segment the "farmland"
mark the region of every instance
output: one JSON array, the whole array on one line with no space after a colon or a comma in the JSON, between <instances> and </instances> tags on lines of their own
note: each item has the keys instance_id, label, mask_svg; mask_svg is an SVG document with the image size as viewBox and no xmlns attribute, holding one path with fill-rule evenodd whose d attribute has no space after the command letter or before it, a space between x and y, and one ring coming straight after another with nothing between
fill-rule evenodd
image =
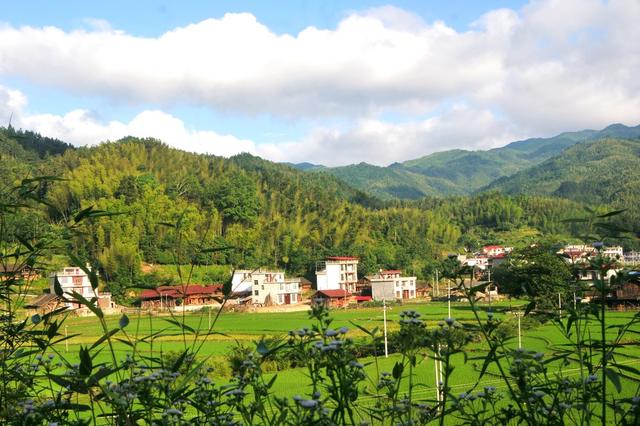
<instances>
[{"instance_id":1,"label":"farmland","mask_svg":"<svg viewBox=\"0 0 640 426\"><path fill-rule=\"evenodd\" d=\"M219 366L226 363L226 356L236 344L255 348L253 342L263 337L287 336L288 331L311 325L307 312L273 313L245 313L225 312L220 315L211 333L207 334L209 323L209 312L170 316L151 316L142 312L138 316L130 315L130 322L123 332L115 337L132 342L157 332L163 336L138 344L137 350L142 354L177 353L193 345L194 341L203 342L199 356L211 364ZM69 338L68 347L61 343L55 348L68 359L72 360L76 358L80 345L90 345L102 336L100 325L95 317L69 317L65 323ZM358 339L365 339L365 333L357 328L355 324L370 330L376 327L383 329L383 308L336 309L331 312L334 328L349 327L348 336ZM545 357L551 357L555 349L567 341L558 327L552 323L539 324L524 320L522 342L524 349L545 353ZM466 361L461 353L454 357L455 370L450 381L453 388L462 391L474 384L479 372L478 362L472 359L486 354L487 348L484 343L472 342L465 349ZM388 311L388 329L390 333L399 329L398 322L401 311L409 309L419 312L428 327L435 327L448 316L446 303L433 302L391 306ZM305 370L299 368L280 371L273 390L281 396L306 393ZM479 306L481 320L486 320L488 310L494 312L494 318L515 321L515 316L509 312L522 309L525 303L521 301L512 301ZM417 381L426 385L417 393L427 398L434 395L434 376L433 361L425 357L416 372ZM390 371L400 356L392 353L387 360L382 353L377 359L367 358L363 359L369 377L375 379L382 371ZM620 351L620 362L636 367L640 366L638 340L634 335L629 335ZM476 321L468 303L452 303L452 316L461 323ZM608 323L612 325L625 323L633 316L632 312L608 312ZM132 351L130 345L117 340L113 344L118 358ZM623 393L629 395L635 393L637 385L630 380L623 380ZM579 374L577 365L562 367L562 373L568 377ZM500 386L501 380L489 375L483 378L482 385L492 384ZM109 329L118 327L119 316L106 317ZM96 356L94 363L108 361L109 351L102 351ZM174 321L182 323L196 332L183 334L179 326ZM555 373L560 371L561 366L553 362L549 367L549 371ZM617 331L613 328L607 338L614 338ZM510 340L512 347L517 347L517 337Z\"/></svg>"}]
</instances>

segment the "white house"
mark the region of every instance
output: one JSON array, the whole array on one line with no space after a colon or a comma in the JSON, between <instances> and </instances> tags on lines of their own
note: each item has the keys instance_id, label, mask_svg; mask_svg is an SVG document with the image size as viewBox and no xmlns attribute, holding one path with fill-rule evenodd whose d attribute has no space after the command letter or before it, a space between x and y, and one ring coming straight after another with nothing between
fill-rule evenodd
<instances>
[{"instance_id":1,"label":"white house","mask_svg":"<svg viewBox=\"0 0 640 426\"><path fill-rule=\"evenodd\" d=\"M619 246L611 246L603 249L601 252L602 255L614 259L619 259L622 261L624 258L623 247Z\"/></svg>"},{"instance_id":2,"label":"white house","mask_svg":"<svg viewBox=\"0 0 640 426\"><path fill-rule=\"evenodd\" d=\"M243 270L235 272L232 281L232 288L234 292L251 291L252 304L267 304L279 305L292 304L296 304L300 302L300 286L298 281L286 280L284 272L280 271L271 271L260 269L253 271Z\"/></svg>"},{"instance_id":3,"label":"white house","mask_svg":"<svg viewBox=\"0 0 640 426\"><path fill-rule=\"evenodd\" d=\"M79 294L89 301L94 297L98 298L98 303L101 308L115 308L115 303L111 301L111 293L104 293L100 294L97 288L94 290L91 285L89 278L82 268L76 267L66 267L50 276L50 290L51 294L55 294L55 279L57 279L64 294L66 299L61 302L61 306L65 306L69 309L77 309L84 308L83 305L72 300L73 298L72 293L74 292ZM89 266L86 267L91 270Z\"/></svg>"},{"instance_id":4,"label":"white house","mask_svg":"<svg viewBox=\"0 0 640 426\"><path fill-rule=\"evenodd\" d=\"M381 270L375 275L366 278L371 284L372 296L374 300L391 299L389 298L402 299L412 299L416 298L416 277L406 277L402 276L402 271L398 270Z\"/></svg>"},{"instance_id":5,"label":"white house","mask_svg":"<svg viewBox=\"0 0 640 426\"><path fill-rule=\"evenodd\" d=\"M356 292L356 285L358 278L357 269L358 261L358 257L342 256L327 257L324 261L316 262L316 290L345 290L350 293Z\"/></svg>"}]
</instances>

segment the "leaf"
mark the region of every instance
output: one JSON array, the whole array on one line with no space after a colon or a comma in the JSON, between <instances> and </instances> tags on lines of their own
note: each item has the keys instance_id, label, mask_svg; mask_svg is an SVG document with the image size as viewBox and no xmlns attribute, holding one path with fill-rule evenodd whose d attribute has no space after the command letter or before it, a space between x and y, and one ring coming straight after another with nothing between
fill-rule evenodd
<instances>
[{"instance_id":1,"label":"leaf","mask_svg":"<svg viewBox=\"0 0 640 426\"><path fill-rule=\"evenodd\" d=\"M404 365L402 363L398 362L396 362L393 368L392 373L392 377L397 380L400 379L404 369Z\"/></svg>"},{"instance_id":2,"label":"leaf","mask_svg":"<svg viewBox=\"0 0 640 426\"><path fill-rule=\"evenodd\" d=\"M628 209L620 209L622 210L617 210L613 211L600 215L596 216L599 218L606 218L618 215L625 212Z\"/></svg>"},{"instance_id":3,"label":"leaf","mask_svg":"<svg viewBox=\"0 0 640 426\"><path fill-rule=\"evenodd\" d=\"M97 347L105 341L107 340L115 334L121 330L116 328L116 329L111 330L107 333L102 336L97 340L95 341L91 347L91 349L93 349Z\"/></svg>"},{"instance_id":4,"label":"leaf","mask_svg":"<svg viewBox=\"0 0 640 426\"><path fill-rule=\"evenodd\" d=\"M124 329L129 323L130 322L128 316L125 314L123 314L121 318L119 320L119 327L122 329Z\"/></svg>"},{"instance_id":5,"label":"leaf","mask_svg":"<svg viewBox=\"0 0 640 426\"><path fill-rule=\"evenodd\" d=\"M269 349L264 341L265 340L262 340L258 342L256 346L256 350L260 355L264 356L270 353Z\"/></svg>"},{"instance_id":6,"label":"leaf","mask_svg":"<svg viewBox=\"0 0 640 426\"><path fill-rule=\"evenodd\" d=\"M91 355L90 354L88 348L81 346L79 352L80 363L79 368L79 373L84 376L89 376L93 368Z\"/></svg>"},{"instance_id":7,"label":"leaf","mask_svg":"<svg viewBox=\"0 0 640 426\"><path fill-rule=\"evenodd\" d=\"M64 295L61 285L58 279L57 275L55 275L54 278L54 293L59 297L63 297Z\"/></svg>"},{"instance_id":8,"label":"leaf","mask_svg":"<svg viewBox=\"0 0 640 426\"><path fill-rule=\"evenodd\" d=\"M609 368L605 368L604 370L605 374L610 381L612 382L616 389L618 393L620 393L622 388L620 378L617 372Z\"/></svg>"},{"instance_id":9,"label":"leaf","mask_svg":"<svg viewBox=\"0 0 640 426\"><path fill-rule=\"evenodd\" d=\"M177 372L180 368L189 354L189 350L186 350L175 360L170 369L173 372Z\"/></svg>"},{"instance_id":10,"label":"leaf","mask_svg":"<svg viewBox=\"0 0 640 426\"><path fill-rule=\"evenodd\" d=\"M91 310L98 318L102 318L105 316L104 315L101 309L94 303L95 298L91 301L88 300L78 293L74 291L72 293L73 298L81 304L85 306Z\"/></svg>"},{"instance_id":11,"label":"leaf","mask_svg":"<svg viewBox=\"0 0 640 426\"><path fill-rule=\"evenodd\" d=\"M527 306L525 310L525 311L524 315L526 316L527 315L534 310L536 306L536 302L535 301L531 301Z\"/></svg>"},{"instance_id":12,"label":"leaf","mask_svg":"<svg viewBox=\"0 0 640 426\"><path fill-rule=\"evenodd\" d=\"M94 206L89 206L89 207L82 210L74 217L74 222L78 223L79 222L90 215L94 208Z\"/></svg>"}]
</instances>

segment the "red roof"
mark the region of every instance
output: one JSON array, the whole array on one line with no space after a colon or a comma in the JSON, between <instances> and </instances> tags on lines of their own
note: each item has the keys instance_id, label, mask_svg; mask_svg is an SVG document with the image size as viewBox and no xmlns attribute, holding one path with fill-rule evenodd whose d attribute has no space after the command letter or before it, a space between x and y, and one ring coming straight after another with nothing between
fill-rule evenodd
<instances>
[{"instance_id":1,"label":"red roof","mask_svg":"<svg viewBox=\"0 0 640 426\"><path fill-rule=\"evenodd\" d=\"M359 258L358 257L346 256L330 256L325 259L327 260L334 260L338 261L343 260L359 260Z\"/></svg>"},{"instance_id":2,"label":"red roof","mask_svg":"<svg viewBox=\"0 0 640 426\"><path fill-rule=\"evenodd\" d=\"M320 290L316 292L315 296L319 295L323 295L329 298L344 298L350 295L349 294L348 292L342 289L335 289L333 290Z\"/></svg>"},{"instance_id":3,"label":"red roof","mask_svg":"<svg viewBox=\"0 0 640 426\"><path fill-rule=\"evenodd\" d=\"M493 259L499 259L506 258L506 254L504 253L500 253L498 254L494 256L493 255Z\"/></svg>"},{"instance_id":4,"label":"red roof","mask_svg":"<svg viewBox=\"0 0 640 426\"><path fill-rule=\"evenodd\" d=\"M372 300L372 296L356 296L355 299L358 302L363 302L370 301Z\"/></svg>"},{"instance_id":5,"label":"red roof","mask_svg":"<svg viewBox=\"0 0 640 426\"><path fill-rule=\"evenodd\" d=\"M160 286L155 289L147 289L142 291L139 297L144 300L149 299L153 299L162 297L173 298L179 298L187 296L202 295L211 295L222 291L222 285L217 284L204 286L195 284L184 286L180 285L176 286Z\"/></svg>"},{"instance_id":6,"label":"red roof","mask_svg":"<svg viewBox=\"0 0 640 426\"><path fill-rule=\"evenodd\" d=\"M501 249L504 247L497 245L488 245L483 247L483 250L488 250Z\"/></svg>"}]
</instances>

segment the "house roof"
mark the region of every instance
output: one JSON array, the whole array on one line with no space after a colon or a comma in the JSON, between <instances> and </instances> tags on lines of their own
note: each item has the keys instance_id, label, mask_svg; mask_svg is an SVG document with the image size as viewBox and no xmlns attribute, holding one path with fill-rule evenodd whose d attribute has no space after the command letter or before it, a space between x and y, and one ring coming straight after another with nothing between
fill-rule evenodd
<instances>
[{"instance_id":1,"label":"house roof","mask_svg":"<svg viewBox=\"0 0 640 426\"><path fill-rule=\"evenodd\" d=\"M370 301L372 300L372 296L356 296L355 299L358 302L363 302Z\"/></svg>"},{"instance_id":2,"label":"house roof","mask_svg":"<svg viewBox=\"0 0 640 426\"><path fill-rule=\"evenodd\" d=\"M210 285L200 285L194 284L185 286L181 285L175 286L160 286L155 289L147 289L142 291L139 296L142 300L154 299L162 297L173 298L180 298L188 296L203 295L213 295L222 291L222 285L218 284Z\"/></svg>"},{"instance_id":3,"label":"house roof","mask_svg":"<svg viewBox=\"0 0 640 426\"><path fill-rule=\"evenodd\" d=\"M325 259L327 260L332 260L336 261L347 260L359 260L359 258L358 257L346 256L330 256Z\"/></svg>"},{"instance_id":4,"label":"house roof","mask_svg":"<svg viewBox=\"0 0 640 426\"><path fill-rule=\"evenodd\" d=\"M52 302L59 300L58 296L54 294L46 293L48 294L43 294L37 297L37 298L25 305L26 308L38 308L43 307Z\"/></svg>"},{"instance_id":5,"label":"house roof","mask_svg":"<svg viewBox=\"0 0 640 426\"><path fill-rule=\"evenodd\" d=\"M336 289L334 290L320 290L315 293L315 296L322 295L323 295L329 298L344 298L350 295L349 294L348 292L342 289Z\"/></svg>"},{"instance_id":6,"label":"house roof","mask_svg":"<svg viewBox=\"0 0 640 426\"><path fill-rule=\"evenodd\" d=\"M402 272L402 270L381 270L380 273L383 274L401 274Z\"/></svg>"},{"instance_id":7,"label":"house roof","mask_svg":"<svg viewBox=\"0 0 640 426\"><path fill-rule=\"evenodd\" d=\"M503 247L499 245L488 245L483 247L483 250L489 250L498 249L502 249Z\"/></svg>"}]
</instances>

